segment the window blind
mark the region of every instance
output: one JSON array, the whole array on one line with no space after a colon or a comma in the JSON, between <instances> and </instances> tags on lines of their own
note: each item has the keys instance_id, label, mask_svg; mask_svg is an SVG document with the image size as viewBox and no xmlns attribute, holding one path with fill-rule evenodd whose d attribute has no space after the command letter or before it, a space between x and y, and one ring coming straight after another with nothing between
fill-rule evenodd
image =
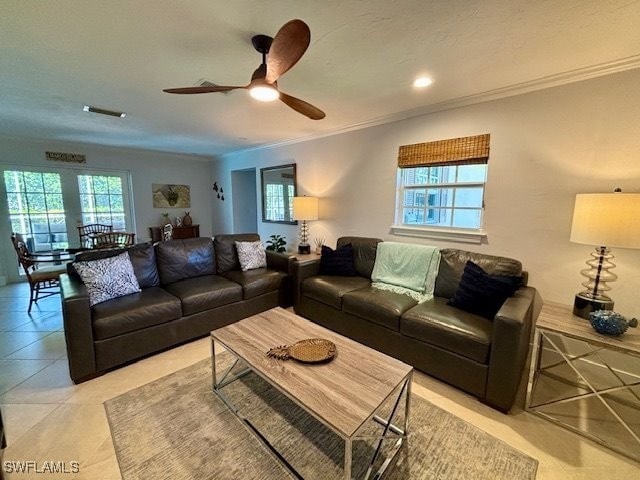
<instances>
[{"instance_id":1,"label":"window blind","mask_svg":"<svg viewBox=\"0 0 640 480\"><path fill-rule=\"evenodd\" d=\"M488 162L489 153L490 134L456 138L423 143L399 146L398 167L403 168L426 166L443 166L448 165L483 164Z\"/></svg>"}]
</instances>

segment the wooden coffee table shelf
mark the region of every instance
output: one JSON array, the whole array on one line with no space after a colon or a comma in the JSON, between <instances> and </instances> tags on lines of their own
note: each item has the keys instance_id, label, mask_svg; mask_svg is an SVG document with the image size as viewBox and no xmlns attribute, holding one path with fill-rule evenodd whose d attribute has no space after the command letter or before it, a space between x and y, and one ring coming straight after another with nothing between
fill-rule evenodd
<instances>
[{"instance_id":1,"label":"wooden coffee table shelf","mask_svg":"<svg viewBox=\"0 0 640 480\"><path fill-rule=\"evenodd\" d=\"M224 395L223 388L250 371L257 374L322 423L339 435L345 442L345 455L344 478L351 479L353 441L366 436L359 434L367 422L374 421L384 426L382 435L376 436L377 447L365 478L369 477L383 441L396 441L392 453L382 464L382 472L399 450L407 435L411 381L414 368L408 365L304 319L291 312L278 307L211 332L212 344L213 390L230 408L255 430L248 420L242 417ZM330 362L325 364L307 365L291 360L283 361L268 357L265 353L274 346L289 345L307 338L326 338L337 346L337 356ZM248 368L229 378L233 366L223 373L216 370L216 342L220 344ZM391 399L395 405L388 419L382 418L376 414L381 406ZM404 421L401 427L393 424L394 419L404 408ZM276 453L288 468L293 469L260 434L256 432L263 442Z\"/></svg>"}]
</instances>

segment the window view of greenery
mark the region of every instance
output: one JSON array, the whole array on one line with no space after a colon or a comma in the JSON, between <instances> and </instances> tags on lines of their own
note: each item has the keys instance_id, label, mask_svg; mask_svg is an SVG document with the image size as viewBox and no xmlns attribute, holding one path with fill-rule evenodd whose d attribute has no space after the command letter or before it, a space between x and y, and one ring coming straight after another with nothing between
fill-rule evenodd
<instances>
[{"instance_id":1,"label":"window view of greenery","mask_svg":"<svg viewBox=\"0 0 640 480\"><path fill-rule=\"evenodd\" d=\"M21 234L31 251L42 251L68 248L68 240L60 176L56 173L26 172L17 171L5 171L4 176L10 220L12 231Z\"/></svg>"},{"instance_id":2,"label":"window view of greenery","mask_svg":"<svg viewBox=\"0 0 640 480\"><path fill-rule=\"evenodd\" d=\"M123 190L122 179L117 176L91 175L78 175L78 181L81 205L82 223L87 224L97 223L101 224L112 225L114 230L125 230L125 216Z\"/></svg>"},{"instance_id":3,"label":"window view of greenery","mask_svg":"<svg viewBox=\"0 0 640 480\"><path fill-rule=\"evenodd\" d=\"M407 168L401 169L400 216L404 225L477 229L481 228L482 223L484 188L486 180L487 164L469 165Z\"/></svg>"},{"instance_id":4,"label":"window view of greenery","mask_svg":"<svg viewBox=\"0 0 640 480\"><path fill-rule=\"evenodd\" d=\"M293 207L294 185L272 184L267 183L265 186L265 212L268 219L275 221L288 221L293 218ZM288 211L289 215L285 219L285 212Z\"/></svg>"}]
</instances>

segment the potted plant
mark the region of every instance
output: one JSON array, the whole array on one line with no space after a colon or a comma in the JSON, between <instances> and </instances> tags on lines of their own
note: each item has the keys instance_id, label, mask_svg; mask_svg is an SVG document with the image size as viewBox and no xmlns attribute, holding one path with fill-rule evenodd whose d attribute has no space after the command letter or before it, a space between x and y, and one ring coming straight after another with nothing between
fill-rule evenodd
<instances>
[{"instance_id":1,"label":"potted plant","mask_svg":"<svg viewBox=\"0 0 640 480\"><path fill-rule=\"evenodd\" d=\"M285 237L280 235L271 235L268 241L266 241L267 247L266 245L266 250L274 251L278 253L285 252L285 248L286 242Z\"/></svg>"}]
</instances>

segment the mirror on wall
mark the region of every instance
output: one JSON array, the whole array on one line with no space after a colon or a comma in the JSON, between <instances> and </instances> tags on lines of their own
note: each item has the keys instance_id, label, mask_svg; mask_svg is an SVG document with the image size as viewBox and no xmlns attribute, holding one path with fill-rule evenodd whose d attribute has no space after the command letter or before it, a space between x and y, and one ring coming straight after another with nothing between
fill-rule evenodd
<instances>
[{"instance_id":1,"label":"mirror on wall","mask_svg":"<svg viewBox=\"0 0 640 480\"><path fill-rule=\"evenodd\" d=\"M262 207L262 221L265 222L291 224L298 224L293 219L293 199L296 195L296 164L289 164L261 169Z\"/></svg>"}]
</instances>

